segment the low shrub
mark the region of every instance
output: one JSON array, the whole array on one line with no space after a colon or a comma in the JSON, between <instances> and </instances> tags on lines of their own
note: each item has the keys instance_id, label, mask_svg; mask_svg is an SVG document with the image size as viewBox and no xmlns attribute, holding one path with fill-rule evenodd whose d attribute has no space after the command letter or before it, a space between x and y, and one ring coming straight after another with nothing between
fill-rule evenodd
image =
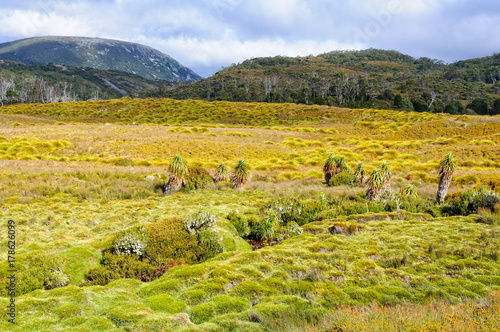
<instances>
[{"instance_id":1,"label":"low shrub","mask_svg":"<svg viewBox=\"0 0 500 332\"><path fill-rule=\"evenodd\" d=\"M356 182L354 177L350 172L346 171L342 171L342 172L336 174L331 177L328 183L329 186L340 186L342 185L353 186Z\"/></svg>"},{"instance_id":2,"label":"low shrub","mask_svg":"<svg viewBox=\"0 0 500 332\"><path fill-rule=\"evenodd\" d=\"M281 198L273 201L264 207L267 213L274 213L278 222L282 225L286 225L291 222L294 222L300 226L316 220L317 214L324 209L324 203L320 200L315 200L307 202L302 202L298 199L294 197L289 197L285 198Z\"/></svg>"},{"instance_id":3,"label":"low shrub","mask_svg":"<svg viewBox=\"0 0 500 332\"><path fill-rule=\"evenodd\" d=\"M146 232L148 236L148 245L145 252L145 256L155 265L159 265L170 260L182 259L189 264L197 262L198 258L196 254L196 250L198 243L196 235L189 234L185 229L184 224L180 218L176 217L172 217L146 225Z\"/></svg>"},{"instance_id":4,"label":"low shrub","mask_svg":"<svg viewBox=\"0 0 500 332\"><path fill-rule=\"evenodd\" d=\"M147 246L148 240L147 234L145 232L145 227L139 226L124 231L120 233L114 238L113 245L114 250L117 255L131 255L135 254L139 256L143 255Z\"/></svg>"},{"instance_id":5,"label":"low shrub","mask_svg":"<svg viewBox=\"0 0 500 332\"><path fill-rule=\"evenodd\" d=\"M120 278L119 274L105 266L101 265L88 271L85 276L86 279L85 284L90 285L105 285L112 281Z\"/></svg>"},{"instance_id":6,"label":"low shrub","mask_svg":"<svg viewBox=\"0 0 500 332\"><path fill-rule=\"evenodd\" d=\"M20 295L25 294L37 289L52 289L67 286L69 283L69 277L64 273L66 264L65 260L54 253L38 253L23 259L23 264L25 265L25 269L21 269L16 274L16 295ZM9 279L3 278L2 283L1 292L2 296L7 294L9 286Z\"/></svg>"},{"instance_id":7,"label":"low shrub","mask_svg":"<svg viewBox=\"0 0 500 332\"><path fill-rule=\"evenodd\" d=\"M500 194L488 189L482 187L478 190L470 189L464 192L458 192L447 196L445 200L445 205L440 209L444 215L467 215L477 213L480 208L487 209L493 212L495 204L500 203Z\"/></svg>"},{"instance_id":8,"label":"low shrub","mask_svg":"<svg viewBox=\"0 0 500 332\"><path fill-rule=\"evenodd\" d=\"M104 285L113 280L121 278L134 278L143 281L150 281L156 279L156 268L147 262L139 260L137 256L117 255L105 252L101 264L102 265L92 269L87 273L88 284L93 285Z\"/></svg>"},{"instance_id":9,"label":"low shrub","mask_svg":"<svg viewBox=\"0 0 500 332\"><path fill-rule=\"evenodd\" d=\"M250 228L248 220L239 215L236 211L232 211L228 214L227 218L233 225L236 229L240 237L244 238L250 235Z\"/></svg>"},{"instance_id":10,"label":"low shrub","mask_svg":"<svg viewBox=\"0 0 500 332\"><path fill-rule=\"evenodd\" d=\"M216 222L217 218L209 212L200 211L193 215L187 217L182 220L185 230L190 234L196 234L201 231L207 229L213 228L216 226Z\"/></svg>"},{"instance_id":11,"label":"low shrub","mask_svg":"<svg viewBox=\"0 0 500 332\"><path fill-rule=\"evenodd\" d=\"M213 179L209 172L206 169L195 167L189 169L189 172L185 179L184 190L196 190L205 189L212 185L213 185Z\"/></svg>"},{"instance_id":12,"label":"low shrub","mask_svg":"<svg viewBox=\"0 0 500 332\"><path fill-rule=\"evenodd\" d=\"M275 231L278 226L276 217L274 213L270 213L268 216L260 220L252 220L250 227L250 237L255 239L259 241L268 241L272 239L275 233Z\"/></svg>"},{"instance_id":13,"label":"low shrub","mask_svg":"<svg viewBox=\"0 0 500 332\"><path fill-rule=\"evenodd\" d=\"M93 285L103 285L120 278L134 278L143 281L151 281L157 279L172 267L187 263L191 264L201 262L213 257L223 252L222 237L215 227L215 223L186 223L178 217L172 217L149 224L145 227L135 227L117 234L113 242L113 247L104 250L101 265L88 271L86 278L86 284ZM188 227L193 234L187 232L185 225L200 225L204 227ZM212 215L208 220L212 220Z\"/></svg>"},{"instance_id":14,"label":"low shrub","mask_svg":"<svg viewBox=\"0 0 500 332\"><path fill-rule=\"evenodd\" d=\"M222 237L217 230L212 228L213 229L207 229L197 233L198 246L197 249L197 256L199 261L203 261L214 257L224 251L224 248L222 244Z\"/></svg>"}]
</instances>

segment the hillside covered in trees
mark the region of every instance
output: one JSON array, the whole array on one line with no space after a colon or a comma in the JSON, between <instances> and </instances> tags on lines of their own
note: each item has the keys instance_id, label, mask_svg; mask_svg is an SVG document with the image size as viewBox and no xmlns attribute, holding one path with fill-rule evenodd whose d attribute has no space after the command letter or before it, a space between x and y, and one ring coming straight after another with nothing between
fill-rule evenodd
<instances>
[{"instance_id":1,"label":"hillside covered in trees","mask_svg":"<svg viewBox=\"0 0 500 332\"><path fill-rule=\"evenodd\" d=\"M46 103L62 101L74 101L94 99L105 99L118 98L128 95L133 95L143 91L151 89L155 86L155 82L136 75L118 71L93 69L94 68L78 68L55 64L35 64L29 65L7 60L0 60L0 99L1 105L20 103Z\"/></svg>"},{"instance_id":2,"label":"hillside covered in trees","mask_svg":"<svg viewBox=\"0 0 500 332\"><path fill-rule=\"evenodd\" d=\"M500 114L500 54L448 64L438 60L427 58L416 58L394 51L370 49L361 51L336 51L315 56L299 57L294 58L281 56L251 59L225 68L207 79L192 83L179 83L174 86L160 85L154 90L144 96L159 96L180 99L194 99L261 102L286 102L351 107L390 108L423 112L462 114Z\"/></svg>"}]
</instances>

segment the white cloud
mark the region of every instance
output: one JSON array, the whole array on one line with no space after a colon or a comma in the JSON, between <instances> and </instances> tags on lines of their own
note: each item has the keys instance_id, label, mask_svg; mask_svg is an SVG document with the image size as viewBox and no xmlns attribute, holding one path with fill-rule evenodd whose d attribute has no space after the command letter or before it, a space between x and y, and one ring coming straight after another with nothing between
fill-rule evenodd
<instances>
[{"instance_id":1,"label":"white cloud","mask_svg":"<svg viewBox=\"0 0 500 332\"><path fill-rule=\"evenodd\" d=\"M88 26L72 18L54 13L46 13L29 10L15 10L6 15L2 15L0 29L0 34L15 37L30 37L36 35L87 35L93 31Z\"/></svg>"},{"instance_id":2,"label":"white cloud","mask_svg":"<svg viewBox=\"0 0 500 332\"><path fill-rule=\"evenodd\" d=\"M227 38L223 40L202 40L195 38L173 38L165 40L154 40L143 37L139 40L143 43L147 43L161 50L167 50L170 55L179 60L185 65L196 70L203 76L207 76L217 70L232 63L238 63L250 58L279 55L290 56L302 56L312 54L318 54L335 50L358 49L358 46L353 44L342 44L333 40L323 41L302 40L291 42L281 39L266 39L247 41L243 41L233 38Z\"/></svg>"},{"instance_id":3,"label":"white cloud","mask_svg":"<svg viewBox=\"0 0 500 332\"><path fill-rule=\"evenodd\" d=\"M291 56L314 54L340 49L355 49L373 47L401 50L414 55L442 58L446 60L463 58L470 55L473 49L486 55L499 51L500 35L498 26L500 7L498 0L354 0L347 1L315 0L185 0L116 0L112 1L92 0L63 1L59 0L26 0L17 5L12 2L0 9L0 42L33 36L46 35L87 36L118 39L146 44L166 53L203 75L208 75L224 66L250 58L262 56L287 55Z\"/></svg>"}]
</instances>

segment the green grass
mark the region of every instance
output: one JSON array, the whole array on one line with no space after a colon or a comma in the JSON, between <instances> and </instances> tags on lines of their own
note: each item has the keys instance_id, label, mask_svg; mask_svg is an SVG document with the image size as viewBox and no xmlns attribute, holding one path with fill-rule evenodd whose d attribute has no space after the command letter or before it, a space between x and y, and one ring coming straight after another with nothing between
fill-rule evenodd
<instances>
[{"instance_id":1,"label":"green grass","mask_svg":"<svg viewBox=\"0 0 500 332\"><path fill-rule=\"evenodd\" d=\"M132 280L119 280L104 286L81 287L70 286L50 291L39 290L18 298L19 321L18 330L37 324L45 328L64 329L67 319L82 316L86 321L74 321L81 328L90 321L109 322L107 329L100 324L91 330L111 330L122 327L152 329L156 326L175 329L175 315L186 313L192 324L210 323L222 330L228 318L235 324L252 325L252 315L258 315L263 322L286 318L298 327L311 320L318 320L328 311L340 305L366 305L373 302L393 306L408 303L425 303L438 300L459 304L466 298L478 299L495 290L500 290L498 283L500 263L490 255L500 244L496 226L475 223L475 216L439 219L431 218L424 220L407 215L405 219L393 219L379 215L373 221L367 221L361 231L350 236L329 234L327 221L323 231L316 230L314 234L306 233L283 242L279 246L265 248L255 252L228 252L199 265L174 267L158 280L147 284ZM290 313L302 312L301 317L291 318ZM32 318L43 314L43 322Z\"/></svg>"}]
</instances>

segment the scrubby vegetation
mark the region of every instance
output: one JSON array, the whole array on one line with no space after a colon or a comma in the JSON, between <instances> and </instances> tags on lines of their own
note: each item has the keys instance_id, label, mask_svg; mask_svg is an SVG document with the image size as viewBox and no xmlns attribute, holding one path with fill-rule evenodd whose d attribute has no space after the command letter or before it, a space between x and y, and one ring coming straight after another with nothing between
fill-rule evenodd
<instances>
[{"instance_id":1,"label":"scrubby vegetation","mask_svg":"<svg viewBox=\"0 0 500 332\"><path fill-rule=\"evenodd\" d=\"M0 199L2 219L17 222L18 298L18 330L160 331L165 330L228 331L287 331L362 330L370 323L374 329L456 331L470 331L484 325L491 331L500 328L498 313L500 225L499 121L498 117L459 116L297 105L134 99L44 105L16 105L0 108L0 157L2 162ZM4 250L0 267L0 313L6 313L8 267ZM441 204L436 195L442 173L454 173ZM182 185L164 195L172 176ZM7 321L0 321L0 330L13 329ZM6 232L0 232L1 243L7 244ZM454 157L445 165L443 159L449 152Z\"/></svg>"},{"instance_id":2,"label":"scrubby vegetation","mask_svg":"<svg viewBox=\"0 0 500 332\"><path fill-rule=\"evenodd\" d=\"M357 51L336 51L315 56L299 57L294 58L281 56L250 59L223 69L209 78L191 84L181 83L173 87L165 84L150 92L145 93L144 96L167 97L181 99L193 99L280 103L294 103L338 106L354 108L368 107L382 109L391 108L404 111L429 112L437 113L493 115L500 114L499 78L500 54L448 64L438 60L424 57L417 59L399 52L374 49Z\"/></svg>"}]
</instances>

